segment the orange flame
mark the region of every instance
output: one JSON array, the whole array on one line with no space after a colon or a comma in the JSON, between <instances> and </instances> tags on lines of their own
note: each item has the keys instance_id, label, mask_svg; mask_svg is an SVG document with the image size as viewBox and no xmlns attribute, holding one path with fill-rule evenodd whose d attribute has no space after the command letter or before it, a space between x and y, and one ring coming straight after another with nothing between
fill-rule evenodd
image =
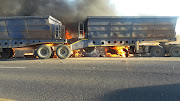
<instances>
[{"instance_id":1,"label":"orange flame","mask_svg":"<svg viewBox=\"0 0 180 101\"><path fill-rule=\"evenodd\" d=\"M54 54L53 58L58 58L57 54L56 53L55 51Z\"/></svg>"},{"instance_id":2,"label":"orange flame","mask_svg":"<svg viewBox=\"0 0 180 101\"><path fill-rule=\"evenodd\" d=\"M70 31L66 31L65 38L68 39L72 39L72 35L68 32Z\"/></svg>"},{"instance_id":3,"label":"orange flame","mask_svg":"<svg viewBox=\"0 0 180 101\"><path fill-rule=\"evenodd\" d=\"M84 39L86 36L85 35L85 31L83 34L84 34Z\"/></svg>"},{"instance_id":4,"label":"orange flame","mask_svg":"<svg viewBox=\"0 0 180 101\"><path fill-rule=\"evenodd\" d=\"M81 49L77 50L73 50L73 51L72 57L84 57L85 52L84 48L83 50Z\"/></svg>"},{"instance_id":5,"label":"orange flame","mask_svg":"<svg viewBox=\"0 0 180 101\"><path fill-rule=\"evenodd\" d=\"M53 44L46 44L48 46L50 47L55 45Z\"/></svg>"},{"instance_id":6,"label":"orange flame","mask_svg":"<svg viewBox=\"0 0 180 101\"><path fill-rule=\"evenodd\" d=\"M126 53L128 53L124 50L129 50L129 46L116 46L108 48L105 49L106 53L106 56L109 57L126 57ZM114 51L116 53L111 52L110 50Z\"/></svg>"}]
</instances>

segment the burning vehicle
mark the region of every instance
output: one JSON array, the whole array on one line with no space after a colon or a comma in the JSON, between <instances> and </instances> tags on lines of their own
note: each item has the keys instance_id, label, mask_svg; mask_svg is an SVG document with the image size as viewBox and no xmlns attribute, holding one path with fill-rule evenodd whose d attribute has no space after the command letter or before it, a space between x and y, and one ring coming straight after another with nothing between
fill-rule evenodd
<instances>
[{"instance_id":1,"label":"burning vehicle","mask_svg":"<svg viewBox=\"0 0 180 101\"><path fill-rule=\"evenodd\" d=\"M167 44L170 42L176 41L175 34L175 28L178 17L174 16L166 17L168 16L105 16L89 16L84 22L80 22L78 26L78 38L74 39L70 33L65 28L61 21L56 19L51 16L24 16L20 17L0 17L0 53L1 57L5 58L9 58L13 57L16 53L16 49L20 48L20 50L28 51L32 50L34 56L37 56L42 59L46 59L52 57L58 57L62 59L68 58L69 56L78 57L82 57L88 55L85 53L90 53L94 56L119 57L127 57L131 54L144 54L148 53L152 56L157 57L165 56L165 54L169 54L171 56L180 56L180 46L177 44ZM75 40L70 42L69 40Z\"/></svg>"},{"instance_id":2,"label":"burning vehicle","mask_svg":"<svg viewBox=\"0 0 180 101\"><path fill-rule=\"evenodd\" d=\"M76 42L78 43L74 43L71 45L72 50L80 49L84 48L88 53L93 51L94 49L98 50L99 49L105 49L100 53L104 53L103 55L99 54L99 52L97 56L116 57L128 57L130 53L131 54L138 54L142 55L146 54L150 54L150 56L159 57L164 56L168 54L171 56L180 56L180 49L178 44L169 44L169 42L171 42L176 41L175 34L176 36L175 28L178 17L174 16L169 17L165 16L132 16L124 16L120 17L116 16L89 16L84 22L80 23L79 24L78 28L79 34L79 41Z\"/></svg>"}]
</instances>

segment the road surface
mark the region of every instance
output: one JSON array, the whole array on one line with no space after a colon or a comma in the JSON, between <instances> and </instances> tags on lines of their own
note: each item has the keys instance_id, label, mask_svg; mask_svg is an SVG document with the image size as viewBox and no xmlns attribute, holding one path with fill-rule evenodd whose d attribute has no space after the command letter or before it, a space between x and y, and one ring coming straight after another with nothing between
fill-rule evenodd
<instances>
[{"instance_id":1,"label":"road surface","mask_svg":"<svg viewBox=\"0 0 180 101\"><path fill-rule=\"evenodd\" d=\"M0 60L0 101L180 101L180 58L166 57L152 58L154 57L134 57L132 58L70 58L65 60L55 59L48 59L44 60L38 59L18 59Z\"/></svg>"}]
</instances>

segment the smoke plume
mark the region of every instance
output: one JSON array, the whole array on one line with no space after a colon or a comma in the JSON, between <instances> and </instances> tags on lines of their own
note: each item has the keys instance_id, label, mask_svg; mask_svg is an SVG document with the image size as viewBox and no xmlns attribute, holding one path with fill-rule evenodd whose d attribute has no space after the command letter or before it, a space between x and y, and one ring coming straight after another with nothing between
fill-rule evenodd
<instances>
[{"instance_id":1,"label":"smoke plume","mask_svg":"<svg viewBox=\"0 0 180 101\"><path fill-rule=\"evenodd\" d=\"M85 20L86 17L89 16L111 16L115 15L114 9L112 5L110 4L110 0L0 0L0 16L34 16L51 15L60 20L66 25L66 28L74 32L77 32L77 28L78 22Z\"/></svg>"}]
</instances>

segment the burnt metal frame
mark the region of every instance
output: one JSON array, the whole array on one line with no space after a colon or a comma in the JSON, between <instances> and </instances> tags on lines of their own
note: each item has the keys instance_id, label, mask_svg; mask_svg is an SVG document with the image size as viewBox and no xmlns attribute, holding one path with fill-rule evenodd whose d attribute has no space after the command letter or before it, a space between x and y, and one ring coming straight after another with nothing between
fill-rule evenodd
<instances>
[{"instance_id":1,"label":"burnt metal frame","mask_svg":"<svg viewBox=\"0 0 180 101\"><path fill-rule=\"evenodd\" d=\"M88 47L92 47L107 46L135 46L135 45L139 46L139 45L135 43L139 42L137 43L146 42L165 42L176 41L176 38L155 38L157 39L152 38L146 39L146 38L144 39L140 38L138 39L82 39L70 45L71 46L71 50L73 50L82 49ZM138 52L138 49L137 50Z\"/></svg>"}]
</instances>

